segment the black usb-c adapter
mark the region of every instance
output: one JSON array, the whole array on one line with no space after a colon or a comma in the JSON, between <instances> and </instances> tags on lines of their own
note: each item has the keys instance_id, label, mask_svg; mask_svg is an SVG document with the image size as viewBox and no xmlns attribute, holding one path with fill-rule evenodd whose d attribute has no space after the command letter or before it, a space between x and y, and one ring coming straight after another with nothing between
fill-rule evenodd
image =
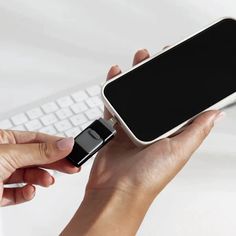
<instances>
[{"instance_id":1,"label":"black usb-c adapter","mask_svg":"<svg viewBox=\"0 0 236 236\"><path fill-rule=\"evenodd\" d=\"M113 128L117 122L116 120L113 116L110 120L106 120L102 118L100 118L96 120L85 129L77 136L75 138L75 143L72 152L66 157L74 166L79 167L89 159L105 145L115 136L116 132L117 131Z\"/></svg>"}]
</instances>

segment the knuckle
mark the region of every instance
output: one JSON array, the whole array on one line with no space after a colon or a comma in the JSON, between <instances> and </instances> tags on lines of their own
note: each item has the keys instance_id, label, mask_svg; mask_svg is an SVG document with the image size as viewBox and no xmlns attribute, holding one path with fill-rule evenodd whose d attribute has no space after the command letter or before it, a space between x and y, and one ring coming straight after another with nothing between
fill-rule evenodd
<instances>
[{"instance_id":1,"label":"knuckle","mask_svg":"<svg viewBox=\"0 0 236 236\"><path fill-rule=\"evenodd\" d=\"M195 122L191 124L191 127L193 131L193 136L194 134L195 138L200 139L204 139L207 135L207 131L206 127L201 124L200 122L196 121Z\"/></svg>"},{"instance_id":2,"label":"knuckle","mask_svg":"<svg viewBox=\"0 0 236 236\"><path fill-rule=\"evenodd\" d=\"M203 131L203 136L204 138L207 137L210 131L210 127L209 126L205 126L204 128L203 126L202 133Z\"/></svg>"},{"instance_id":3,"label":"knuckle","mask_svg":"<svg viewBox=\"0 0 236 236\"><path fill-rule=\"evenodd\" d=\"M165 151L164 155L165 157L169 157L170 161L171 160L176 158L176 156L179 156L179 150L181 150L180 145L179 147L179 143L175 142L173 142L170 138L166 138L162 140L162 146L163 146Z\"/></svg>"},{"instance_id":4,"label":"knuckle","mask_svg":"<svg viewBox=\"0 0 236 236\"><path fill-rule=\"evenodd\" d=\"M0 129L0 144L13 143L17 142L15 141L15 137L13 132L8 130Z\"/></svg>"},{"instance_id":5,"label":"knuckle","mask_svg":"<svg viewBox=\"0 0 236 236\"><path fill-rule=\"evenodd\" d=\"M198 121L197 119L192 125L193 125L193 128L197 131L197 135L198 133L201 139L205 139L209 134L214 125L214 123L212 122L210 122L206 124L207 123L203 124L203 123Z\"/></svg>"},{"instance_id":6,"label":"knuckle","mask_svg":"<svg viewBox=\"0 0 236 236\"><path fill-rule=\"evenodd\" d=\"M0 138L1 142L2 140L5 136L6 131L2 129L0 129Z\"/></svg>"},{"instance_id":7,"label":"knuckle","mask_svg":"<svg viewBox=\"0 0 236 236\"><path fill-rule=\"evenodd\" d=\"M43 158L49 161L52 157L52 151L48 144L44 143L39 143L38 145L39 153L41 157L42 158Z\"/></svg>"},{"instance_id":8,"label":"knuckle","mask_svg":"<svg viewBox=\"0 0 236 236\"><path fill-rule=\"evenodd\" d=\"M205 139L208 135L210 131L210 127L209 126L205 126L199 129L201 139Z\"/></svg>"},{"instance_id":9,"label":"knuckle","mask_svg":"<svg viewBox=\"0 0 236 236\"><path fill-rule=\"evenodd\" d=\"M3 181L4 180L10 176L17 168L19 168L21 163L20 162L21 159L20 159L14 150L11 150L7 145L2 147L1 146L0 163L0 177Z\"/></svg>"},{"instance_id":10,"label":"knuckle","mask_svg":"<svg viewBox=\"0 0 236 236\"><path fill-rule=\"evenodd\" d=\"M170 148L172 155L171 154L172 159L174 159L173 163L174 162L177 166L182 166L187 162L191 155L187 155L189 154L186 152L185 146L184 144L177 141L175 141L171 140L170 144Z\"/></svg>"},{"instance_id":11,"label":"knuckle","mask_svg":"<svg viewBox=\"0 0 236 236\"><path fill-rule=\"evenodd\" d=\"M169 155L166 155L165 158L168 165L169 166L175 169L179 166L183 166L186 162L187 161L185 153L183 148L183 144L174 141L168 138L169 139L165 139L166 147L168 150Z\"/></svg>"}]
</instances>

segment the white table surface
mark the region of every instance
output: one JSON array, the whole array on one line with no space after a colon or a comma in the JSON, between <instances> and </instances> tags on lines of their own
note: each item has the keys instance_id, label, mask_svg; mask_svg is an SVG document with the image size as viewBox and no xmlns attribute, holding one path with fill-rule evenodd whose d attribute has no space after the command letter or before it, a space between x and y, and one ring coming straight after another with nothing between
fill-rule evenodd
<instances>
[{"instance_id":1,"label":"white table surface","mask_svg":"<svg viewBox=\"0 0 236 236\"><path fill-rule=\"evenodd\" d=\"M39 99L66 88L91 80L101 81L105 76L108 67L114 64L120 64L124 70L130 67L132 56L136 49L147 47L153 54L166 45L172 44L202 28L218 18L225 16L236 16L236 4L234 0L177 0L148 0L133 0L129 1L121 0L77 1L73 0L42 0L38 1L24 0L16 0L6 1L0 0L0 7L0 113L4 113L19 106ZM226 118L222 121L184 169L159 196L150 209L138 234L146 236L167 235L173 236L196 235L207 236L236 235L235 219L236 215L236 128L235 124L236 114L236 108L232 108L228 113ZM46 236L58 234L71 217L78 206L82 198L91 163L85 165L81 173L77 175L58 177L55 185L48 189L40 188L34 201L23 205L1 209L2 219L0 223L3 227L2 235Z\"/></svg>"}]
</instances>

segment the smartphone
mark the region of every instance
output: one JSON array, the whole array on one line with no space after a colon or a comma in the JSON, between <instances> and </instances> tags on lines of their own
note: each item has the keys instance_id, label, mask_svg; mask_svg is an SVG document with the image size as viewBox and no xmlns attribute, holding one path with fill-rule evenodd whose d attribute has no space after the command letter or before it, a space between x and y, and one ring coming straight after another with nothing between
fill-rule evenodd
<instances>
[{"instance_id":1,"label":"smartphone","mask_svg":"<svg viewBox=\"0 0 236 236\"><path fill-rule=\"evenodd\" d=\"M192 119L202 112L211 109L220 109L236 100L236 20L229 18L225 18L220 20L194 35L179 43L144 61L125 73L119 75L105 83L102 89L102 97L105 105L109 111L118 121L130 138L138 145L148 145L158 140L169 136L174 133Z\"/></svg>"}]
</instances>

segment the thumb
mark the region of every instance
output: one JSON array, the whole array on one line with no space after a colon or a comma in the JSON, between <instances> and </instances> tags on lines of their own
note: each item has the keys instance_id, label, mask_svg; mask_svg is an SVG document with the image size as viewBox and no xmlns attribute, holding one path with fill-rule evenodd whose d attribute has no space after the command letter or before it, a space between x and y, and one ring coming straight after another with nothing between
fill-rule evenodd
<instances>
[{"instance_id":1,"label":"thumb","mask_svg":"<svg viewBox=\"0 0 236 236\"><path fill-rule=\"evenodd\" d=\"M190 125L185 128L183 132L178 135L174 136L171 140L172 144L175 144L176 149L184 151L187 155L188 156L192 154L201 144L208 135L213 127L217 119L219 119L223 114L222 112L212 110L214 111L208 111L203 113L196 118Z\"/></svg>"},{"instance_id":2,"label":"thumb","mask_svg":"<svg viewBox=\"0 0 236 236\"><path fill-rule=\"evenodd\" d=\"M64 158L71 152L74 144L74 138L64 138L55 142L41 143L23 144L19 144L1 145L0 151L0 155L6 158L7 162L15 169L27 166L49 164Z\"/></svg>"}]
</instances>

